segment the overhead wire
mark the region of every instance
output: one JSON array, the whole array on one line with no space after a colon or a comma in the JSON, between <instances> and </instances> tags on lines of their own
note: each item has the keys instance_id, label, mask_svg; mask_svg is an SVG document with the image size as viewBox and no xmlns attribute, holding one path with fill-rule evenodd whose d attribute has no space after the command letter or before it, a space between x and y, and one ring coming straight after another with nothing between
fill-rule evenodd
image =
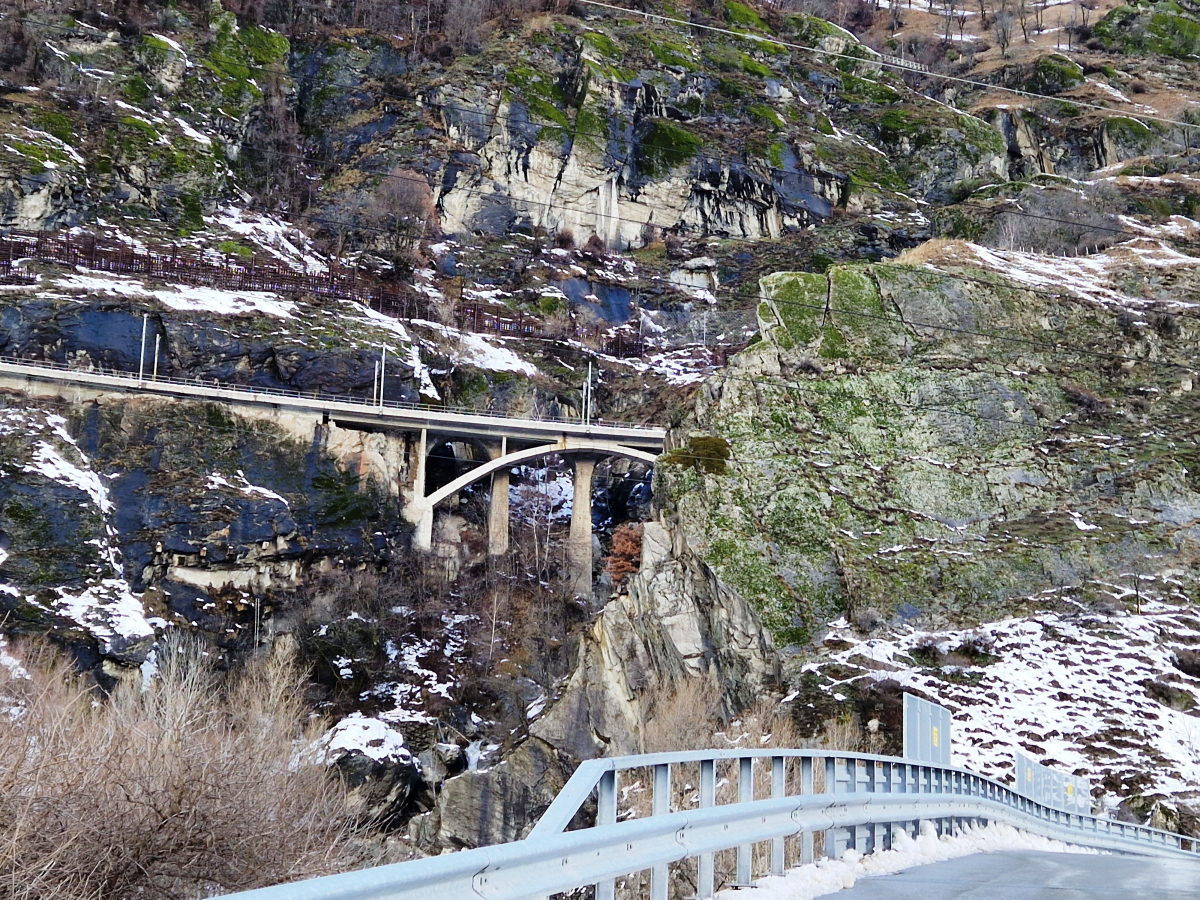
<instances>
[{"instance_id":1,"label":"overhead wire","mask_svg":"<svg viewBox=\"0 0 1200 900\"><path fill-rule=\"evenodd\" d=\"M825 56L857 62L868 62L909 74L915 71L909 67L890 63L883 59L866 58L848 53L828 50L770 37L762 36L627 8L594 0L579 0L580 3L675 24L685 27L701 29L755 42L777 45ZM939 73L927 72L929 77L953 81L986 90L1007 92L1026 97L1062 103L1061 97ZM558 130L567 134L612 139L610 133L589 131L556 123L538 124L538 130ZM478 109L422 99L418 103L418 108L433 108L478 114ZM1200 123L1192 123L1161 116L1141 114L1139 118L1184 128L1200 128ZM1072 106L1110 114L1127 119L1124 111L1071 99ZM19 18L24 22L75 34L79 29L34 19ZM239 63L238 68L272 74L279 74L278 68L250 63ZM375 94L385 99L406 102L414 99L380 91ZM204 60L220 66L222 62L202 53L190 53L187 58ZM790 170L764 163L760 168L786 175L798 174ZM490 111L491 118L511 121L517 118ZM134 40L122 36L116 40L132 45ZM713 157L716 161L729 162L727 158ZM965 111L949 107L958 113L969 114Z\"/></svg>"}]
</instances>

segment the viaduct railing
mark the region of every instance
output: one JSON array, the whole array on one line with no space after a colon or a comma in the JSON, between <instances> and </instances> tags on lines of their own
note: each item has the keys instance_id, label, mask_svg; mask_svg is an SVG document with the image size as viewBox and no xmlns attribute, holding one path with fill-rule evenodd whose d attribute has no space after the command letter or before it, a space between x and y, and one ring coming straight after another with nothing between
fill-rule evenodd
<instances>
[{"instance_id":1,"label":"viaduct railing","mask_svg":"<svg viewBox=\"0 0 1200 900\"><path fill-rule=\"evenodd\" d=\"M300 293L359 302L383 313L404 319L435 319L429 299L405 285L384 282L353 267L331 264L325 273L300 271L259 258L228 255L220 262L178 250L174 247L142 250L91 236L65 233L11 231L0 236L0 280L27 283L32 280L21 272L17 262L26 259L127 275L141 275L181 283L231 290L250 290L280 293ZM457 326L473 332L523 337L554 337L546 323L536 317L502 307L457 303L454 309ZM640 357L647 349L640 337L587 324L573 326L571 336L597 345L602 352L622 358Z\"/></svg>"},{"instance_id":2,"label":"viaduct railing","mask_svg":"<svg viewBox=\"0 0 1200 900\"><path fill-rule=\"evenodd\" d=\"M270 407L289 407L352 421L437 428L449 434L512 436L532 440L552 440L564 435L616 442L661 453L666 431L658 426L609 420L582 422L560 416L533 414L514 416L488 410L387 400L372 402L356 397L325 392L277 389L184 378L154 377L113 369L79 369L55 362L36 361L0 355L0 380L41 381L102 391L156 395L196 401L231 402Z\"/></svg>"},{"instance_id":3,"label":"viaduct railing","mask_svg":"<svg viewBox=\"0 0 1200 900\"><path fill-rule=\"evenodd\" d=\"M525 840L240 893L237 900L512 900L535 898L594 885L596 900L614 900L616 878L649 871L651 900L667 900L671 866L693 858L697 900L709 900L723 883L717 880L716 854L732 850L736 861L726 886L749 885L759 870L782 875L790 848L800 862L811 862L817 854L839 858L849 847L865 853L888 848L900 830L915 835L921 821L932 822L941 834L968 823L999 822L1077 845L1131 854L1199 859L1196 840L1175 833L1042 806L1000 782L963 769L902 759L834 751L769 749L667 753L586 761L579 768ZM646 810L618 821L621 781L640 782ZM595 826L565 830L595 796ZM730 795L730 802L718 802L722 790Z\"/></svg>"}]
</instances>

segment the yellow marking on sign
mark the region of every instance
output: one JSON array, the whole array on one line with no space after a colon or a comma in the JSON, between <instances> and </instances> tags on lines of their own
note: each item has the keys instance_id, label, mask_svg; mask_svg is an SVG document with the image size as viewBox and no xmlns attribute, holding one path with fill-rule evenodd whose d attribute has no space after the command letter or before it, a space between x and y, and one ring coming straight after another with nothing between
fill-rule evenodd
<instances>
[{"instance_id":1,"label":"yellow marking on sign","mask_svg":"<svg viewBox=\"0 0 1200 900\"><path fill-rule=\"evenodd\" d=\"M1032 782L1033 775L1033 771L1031 767L1026 770L1027 772L1027 781Z\"/></svg>"},{"instance_id":2,"label":"yellow marking on sign","mask_svg":"<svg viewBox=\"0 0 1200 900\"><path fill-rule=\"evenodd\" d=\"M1067 795L1069 796L1073 796L1074 790L1073 785L1069 784L1067 786Z\"/></svg>"},{"instance_id":3,"label":"yellow marking on sign","mask_svg":"<svg viewBox=\"0 0 1200 900\"><path fill-rule=\"evenodd\" d=\"M939 732L938 727L934 726L932 729L932 744L935 748L939 746Z\"/></svg>"}]
</instances>

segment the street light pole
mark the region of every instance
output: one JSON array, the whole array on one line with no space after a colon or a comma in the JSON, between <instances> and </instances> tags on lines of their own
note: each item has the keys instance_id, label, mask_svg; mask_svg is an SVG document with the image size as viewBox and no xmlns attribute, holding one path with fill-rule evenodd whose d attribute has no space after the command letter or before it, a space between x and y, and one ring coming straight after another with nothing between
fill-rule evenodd
<instances>
[{"instance_id":1,"label":"street light pole","mask_svg":"<svg viewBox=\"0 0 1200 900\"><path fill-rule=\"evenodd\" d=\"M142 382L144 375L144 359L148 318L148 314L143 313L143 321L142 325L140 349L139 359L138 382Z\"/></svg>"},{"instance_id":2,"label":"street light pole","mask_svg":"<svg viewBox=\"0 0 1200 900\"><path fill-rule=\"evenodd\" d=\"M384 405L384 383L386 375L385 371L387 350L386 346L383 346L380 364L379 389L378 406L381 407Z\"/></svg>"}]
</instances>

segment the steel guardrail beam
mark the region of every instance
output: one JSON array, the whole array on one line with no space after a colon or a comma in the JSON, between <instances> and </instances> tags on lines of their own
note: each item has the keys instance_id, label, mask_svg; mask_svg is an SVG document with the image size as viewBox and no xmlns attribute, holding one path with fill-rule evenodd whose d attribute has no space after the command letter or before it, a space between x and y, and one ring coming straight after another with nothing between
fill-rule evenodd
<instances>
[{"instance_id":1,"label":"steel guardrail beam","mask_svg":"<svg viewBox=\"0 0 1200 900\"><path fill-rule=\"evenodd\" d=\"M939 819L978 819L1005 823L1066 842L1111 851L1163 857L1197 859L1194 852L1147 842L1135 844L1108 830L1066 827L989 798L949 794L877 794L873 795L817 794L730 804L639 819L413 861L233 894L236 900L490 900L517 900L544 896L747 843L757 843L792 834L867 825L896 824Z\"/></svg>"},{"instance_id":2,"label":"steel guardrail beam","mask_svg":"<svg viewBox=\"0 0 1200 900\"><path fill-rule=\"evenodd\" d=\"M664 428L617 423L584 423L553 419L511 417L493 413L388 401L380 405L319 395L262 388L242 389L194 379L165 378L140 380L133 374L87 372L68 369L64 366L0 357L0 374L98 390L185 399L201 402L221 401L264 407L297 409L304 412L326 415L339 421L386 427L403 427L479 437L505 437L549 443L563 436L575 438L610 441L636 448L662 452L666 433Z\"/></svg>"}]
</instances>

